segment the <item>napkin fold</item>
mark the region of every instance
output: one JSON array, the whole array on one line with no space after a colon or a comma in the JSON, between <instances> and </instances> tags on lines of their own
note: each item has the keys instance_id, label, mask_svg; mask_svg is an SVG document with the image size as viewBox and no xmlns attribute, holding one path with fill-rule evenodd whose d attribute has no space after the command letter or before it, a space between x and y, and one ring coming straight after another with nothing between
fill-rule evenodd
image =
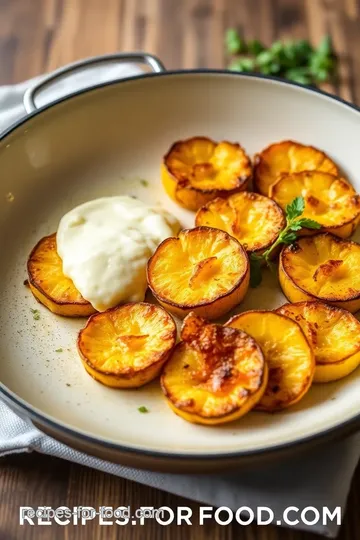
<instances>
[{"instance_id":1,"label":"napkin fold","mask_svg":"<svg viewBox=\"0 0 360 540\"><path fill-rule=\"evenodd\" d=\"M360 456L360 433L309 452L271 464L268 468L210 475L179 475L132 469L98 459L75 450L47 436L34 427L30 420L25 420L17 416L6 404L0 401L0 457L12 454L35 451L68 460L203 503L214 507L225 506L235 511L242 507L250 507L255 513L258 507L270 507L274 513L274 524L289 526L284 522L283 513L288 506L297 507L300 512L289 514L289 518L294 519L300 516L301 510L310 506L317 508L322 516L324 507L328 507L331 513L337 507L341 507L343 515L352 478ZM103 82L141 74L142 70L136 66L129 64L110 65L87 68L65 78L43 91L36 99L37 106L41 106L53 100L77 90ZM0 132L26 114L22 102L24 91L43 77L38 77L16 85L0 87ZM335 521L324 523L322 519L312 526L300 521L294 528L318 533L330 538L335 538L339 531L340 525ZM312 519L313 515L308 514L308 519ZM107 501L101 501L105 506Z\"/></svg>"}]
</instances>

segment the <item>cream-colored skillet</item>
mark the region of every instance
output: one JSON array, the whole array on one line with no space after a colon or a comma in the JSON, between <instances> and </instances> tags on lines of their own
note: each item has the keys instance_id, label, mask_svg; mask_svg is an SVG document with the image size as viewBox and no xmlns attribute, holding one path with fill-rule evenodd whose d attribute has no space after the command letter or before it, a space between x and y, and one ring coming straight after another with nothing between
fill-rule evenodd
<instances>
[{"instance_id":1,"label":"cream-colored skillet","mask_svg":"<svg viewBox=\"0 0 360 540\"><path fill-rule=\"evenodd\" d=\"M74 447L104 458L134 466L178 472L186 470L210 471L261 462L311 445L324 443L358 429L360 422L359 370L337 383L315 386L299 404L277 416L253 412L237 422L218 427L191 425L174 415L162 398L157 380L140 390L119 391L107 388L91 379L82 368L75 346L76 336L84 321L57 317L38 305L24 285L26 259L33 245L43 236L55 231L61 217L75 205L98 197L122 194L136 195L145 202L159 204L178 217L184 226L193 226L193 214L178 207L166 196L160 183L159 170L162 156L174 141L197 135L240 142L251 155L274 141L292 139L321 148L337 162L359 192L360 188L360 109L317 90L263 76L235 74L223 71L197 71L167 72L156 58L142 54L110 56L85 62L90 63L122 61L145 62L156 72L105 84L77 93L37 110L33 99L39 88L31 89L24 98L28 116L10 128L0 139L0 254L0 396L18 413L31 419L41 430ZM273 276L269 275L260 289L251 290L240 309L278 307L285 301ZM64 69L48 82L78 68L78 64ZM30 310L35 307L40 310L40 319L35 321ZM147 414L139 414L138 408L144 405L151 411ZM138 178L145 178L149 185L144 187Z\"/></svg>"}]
</instances>

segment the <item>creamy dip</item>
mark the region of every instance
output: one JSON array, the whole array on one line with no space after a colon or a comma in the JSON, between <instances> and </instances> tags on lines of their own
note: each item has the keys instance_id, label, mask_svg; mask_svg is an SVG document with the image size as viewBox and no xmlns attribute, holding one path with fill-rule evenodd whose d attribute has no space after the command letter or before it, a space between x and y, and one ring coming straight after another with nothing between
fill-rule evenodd
<instances>
[{"instance_id":1,"label":"creamy dip","mask_svg":"<svg viewBox=\"0 0 360 540\"><path fill-rule=\"evenodd\" d=\"M57 233L57 251L63 262L63 273L73 281L75 286L85 299L91 303L96 310L103 311L126 301L143 301L147 287L146 278L146 269L147 261L162 240L177 233L180 225L172 216L161 210L156 210L131 197L125 196L113 196L94 200L83 204L70 211L61 219Z\"/></svg>"}]
</instances>

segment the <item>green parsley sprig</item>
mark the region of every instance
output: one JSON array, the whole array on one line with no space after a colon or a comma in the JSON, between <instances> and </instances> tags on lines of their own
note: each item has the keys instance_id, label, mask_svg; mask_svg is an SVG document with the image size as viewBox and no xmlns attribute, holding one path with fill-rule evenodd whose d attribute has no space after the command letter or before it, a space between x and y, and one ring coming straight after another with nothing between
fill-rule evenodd
<instances>
[{"instance_id":1,"label":"green parsley sprig","mask_svg":"<svg viewBox=\"0 0 360 540\"><path fill-rule=\"evenodd\" d=\"M263 43L258 40L245 41L236 29L232 28L227 30L225 37L226 52L233 57L228 69L239 72L257 72L267 75L275 75L304 85L316 85L327 81L335 74L337 61L330 36L325 36L316 49L307 40L275 41L270 47L266 47Z\"/></svg>"},{"instance_id":2,"label":"green parsley sprig","mask_svg":"<svg viewBox=\"0 0 360 540\"><path fill-rule=\"evenodd\" d=\"M271 261L271 256L276 248L281 244L292 244L297 238L297 234L302 228L315 229L320 229L321 225L317 222L309 218L301 217L305 208L305 201L303 197L299 196L286 206L286 227L282 230L277 239L264 253L260 255L253 253L250 256L250 285L254 288L258 286L262 280L262 274L261 269L264 262L270 269L273 269L273 264Z\"/></svg>"}]
</instances>

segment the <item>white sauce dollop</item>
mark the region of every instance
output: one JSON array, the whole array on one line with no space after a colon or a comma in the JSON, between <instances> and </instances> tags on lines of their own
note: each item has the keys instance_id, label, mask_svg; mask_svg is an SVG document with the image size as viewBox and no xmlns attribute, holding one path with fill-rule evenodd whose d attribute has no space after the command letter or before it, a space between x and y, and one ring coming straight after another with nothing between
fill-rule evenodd
<instances>
[{"instance_id":1,"label":"white sauce dollop","mask_svg":"<svg viewBox=\"0 0 360 540\"><path fill-rule=\"evenodd\" d=\"M157 211L138 200L127 196L113 196L94 200L83 204L70 211L61 219L57 233L57 251L63 262L63 273L72 280L75 286L85 299L91 303L96 310L102 311L128 301L143 301L147 287L146 278L146 269L147 261L162 240L177 233L180 225L173 217L161 210Z\"/></svg>"}]
</instances>

